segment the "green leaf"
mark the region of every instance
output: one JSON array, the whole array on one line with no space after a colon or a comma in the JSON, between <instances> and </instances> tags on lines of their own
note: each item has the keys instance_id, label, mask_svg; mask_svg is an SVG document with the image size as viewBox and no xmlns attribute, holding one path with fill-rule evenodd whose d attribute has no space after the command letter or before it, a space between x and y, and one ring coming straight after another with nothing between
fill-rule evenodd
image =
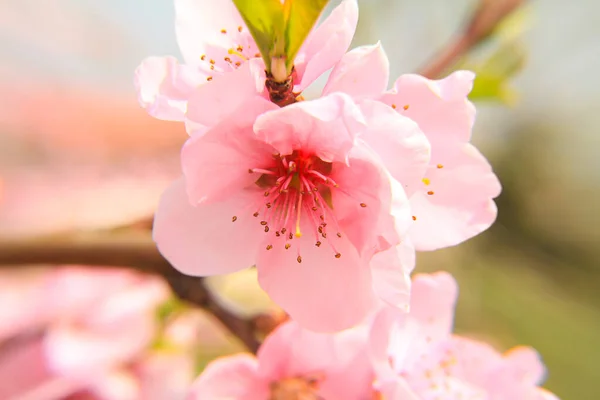
<instances>
[{"instance_id":1,"label":"green leaf","mask_svg":"<svg viewBox=\"0 0 600 400\"><path fill-rule=\"evenodd\" d=\"M286 67L289 74L291 70L296 55L327 4L329 0L286 0L283 7L286 22L285 29L285 51Z\"/></svg>"},{"instance_id":2,"label":"green leaf","mask_svg":"<svg viewBox=\"0 0 600 400\"><path fill-rule=\"evenodd\" d=\"M284 50L284 43L283 39L285 30L285 21L283 9L280 0L233 0L234 3L241 15L255 41L265 63L267 70L270 70L272 57L278 52L283 56Z\"/></svg>"}]
</instances>

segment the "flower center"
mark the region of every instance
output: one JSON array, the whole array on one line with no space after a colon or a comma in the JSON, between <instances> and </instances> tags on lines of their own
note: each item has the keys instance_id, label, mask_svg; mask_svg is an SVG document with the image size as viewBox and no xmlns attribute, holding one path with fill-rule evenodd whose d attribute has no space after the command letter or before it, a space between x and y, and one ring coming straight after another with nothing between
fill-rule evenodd
<instances>
[{"instance_id":1,"label":"flower center","mask_svg":"<svg viewBox=\"0 0 600 400\"><path fill-rule=\"evenodd\" d=\"M208 45L206 49L206 53L200 56L200 67L210 74L207 78L208 81L212 80L214 75L233 70L239 67L246 61L252 58L261 56L255 43L250 34L245 27L238 26L233 29L222 28L218 34L223 42L228 44L216 45Z\"/></svg>"},{"instance_id":2,"label":"flower center","mask_svg":"<svg viewBox=\"0 0 600 400\"><path fill-rule=\"evenodd\" d=\"M290 155L286 156L276 155L274 165L270 168L252 168L247 172L259 175L255 184L264 190L264 195L252 210L253 214L264 228L264 232L270 235L270 240L265 249L269 250L276 246L283 246L286 250L290 249L292 240L301 237L305 234L310 234L314 236L314 245L319 248L325 243L332 249L335 258L340 258L341 254L336 248L333 237L342 238L342 233L333 209L332 196L333 191L340 191L347 194L330 176L333 169L333 164L322 160L314 155L308 155L295 151ZM302 263L302 257L298 248L297 262ZM360 207L366 207L366 203L360 203Z\"/></svg>"},{"instance_id":3,"label":"flower center","mask_svg":"<svg viewBox=\"0 0 600 400\"><path fill-rule=\"evenodd\" d=\"M285 378L279 381L271 383L270 387L271 392L269 400L323 400L321 396L318 395L318 386L319 380L310 378L303 378L296 377L292 378Z\"/></svg>"}]
</instances>

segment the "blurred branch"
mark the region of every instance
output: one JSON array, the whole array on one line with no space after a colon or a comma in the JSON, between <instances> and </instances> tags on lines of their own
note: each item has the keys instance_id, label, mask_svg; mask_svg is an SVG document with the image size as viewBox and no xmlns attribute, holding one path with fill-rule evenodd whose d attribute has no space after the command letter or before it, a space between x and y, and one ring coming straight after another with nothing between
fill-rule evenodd
<instances>
[{"instance_id":1,"label":"blurred branch","mask_svg":"<svg viewBox=\"0 0 600 400\"><path fill-rule=\"evenodd\" d=\"M107 238L101 237L91 239L77 240L68 238L48 240L16 241L0 241L0 269L5 269L17 266L27 266L44 264L49 265L80 265L94 267L105 267L109 266L131 268L142 272L158 274L164 277L178 296L182 299L203 308L212 314L229 330L236 336L253 352L257 350L259 343L255 336L254 326L253 322L242 319L231 313L220 305L204 284L203 278L187 276L174 269L158 251L154 243L146 235L142 238L133 238L122 235L116 235Z\"/></svg>"},{"instance_id":2,"label":"blurred branch","mask_svg":"<svg viewBox=\"0 0 600 400\"><path fill-rule=\"evenodd\" d=\"M489 36L505 17L520 6L525 3L525 0L480 0L479 5L467 23L465 29L459 34L457 38L443 49L440 53L427 63L425 67L421 69L420 74L431 79L439 78L442 74L470 50Z\"/></svg>"}]
</instances>

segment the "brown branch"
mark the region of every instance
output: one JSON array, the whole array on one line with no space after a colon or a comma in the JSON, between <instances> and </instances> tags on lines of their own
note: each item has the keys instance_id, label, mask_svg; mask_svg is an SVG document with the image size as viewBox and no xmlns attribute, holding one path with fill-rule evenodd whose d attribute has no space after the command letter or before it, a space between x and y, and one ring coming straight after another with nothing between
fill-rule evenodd
<instances>
[{"instance_id":1,"label":"brown branch","mask_svg":"<svg viewBox=\"0 0 600 400\"><path fill-rule=\"evenodd\" d=\"M470 50L488 37L506 16L523 4L526 0L480 0L479 5L467 23L465 29L447 46L421 69L420 74L431 79L439 78L443 74L463 56Z\"/></svg>"},{"instance_id":2,"label":"brown branch","mask_svg":"<svg viewBox=\"0 0 600 400\"><path fill-rule=\"evenodd\" d=\"M149 237L135 238L117 235L106 238L100 237L85 240L63 239L49 240L0 242L0 270L17 266L42 265L65 265L106 266L132 268L138 271L162 275L168 281L174 292L182 299L206 309L254 353L260 344L256 338L252 321L247 321L236 316L220 305L213 295L205 286L203 278L187 276L182 274L176 270L162 257Z\"/></svg>"}]
</instances>

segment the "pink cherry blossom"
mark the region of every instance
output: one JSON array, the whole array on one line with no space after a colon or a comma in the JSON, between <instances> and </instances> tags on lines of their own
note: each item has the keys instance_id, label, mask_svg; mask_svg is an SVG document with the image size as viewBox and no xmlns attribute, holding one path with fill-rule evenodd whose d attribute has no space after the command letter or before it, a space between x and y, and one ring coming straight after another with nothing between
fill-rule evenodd
<instances>
[{"instance_id":1,"label":"pink cherry blossom","mask_svg":"<svg viewBox=\"0 0 600 400\"><path fill-rule=\"evenodd\" d=\"M408 176L427 167L429 146L417 124L379 103L361 111L348 95L337 93L312 101L305 101L281 108L260 97L253 98L203 135L192 135L182 150L183 178L172 185L163 196L155 217L154 238L162 254L179 270L189 275L210 275L227 273L256 265L261 286L276 303L307 328L322 331L341 330L360 322L372 306L375 295L398 308L407 305L410 281L408 275L414 264L413 249L408 239L399 246L401 237L410 226L411 216L403 189L390 175ZM404 160L386 169L371 143L387 147Z\"/></svg>"},{"instance_id":2,"label":"pink cherry blossom","mask_svg":"<svg viewBox=\"0 0 600 400\"><path fill-rule=\"evenodd\" d=\"M5 340L0 355L0 372L8 369L11 375L10 385L0 385L0 398L38 399L47 398L63 398L72 393L97 388L110 388L114 391L132 393L140 384L123 367L140 356L149 346L157 333L156 307L169 297L168 285L161 280L123 270L109 269L97 269L93 270L71 267L27 273L4 272L0 280L0 340ZM105 393L98 398L105 399L134 399L139 397L115 396Z\"/></svg>"},{"instance_id":3,"label":"pink cherry blossom","mask_svg":"<svg viewBox=\"0 0 600 400\"><path fill-rule=\"evenodd\" d=\"M415 74L402 75L391 90L386 91L389 75L389 63L381 45L355 48L345 55L332 71L323 94L342 92L349 94L364 108L374 107L373 103L385 104L396 112L416 122L431 143L431 157L426 171L411 169L411 177L392 175L401 182L409 198L414 222L408 235L418 250L431 250L458 244L482 232L494 222L497 212L493 199L500 193L501 187L485 157L469 142L475 118L475 107L467 99L475 75L468 71L458 71L441 80L430 80ZM384 143L372 145L382 156L387 165L408 164Z\"/></svg>"},{"instance_id":4,"label":"pink cherry blossom","mask_svg":"<svg viewBox=\"0 0 600 400\"><path fill-rule=\"evenodd\" d=\"M240 354L218 359L209 364L193 385L189 400L247 400L324 399L371 400L373 372L370 366L367 349L367 326L361 326L333 334L321 334L304 330L293 320L280 325L265 341L255 356L248 354Z\"/></svg>"},{"instance_id":5,"label":"pink cherry blossom","mask_svg":"<svg viewBox=\"0 0 600 400\"><path fill-rule=\"evenodd\" d=\"M151 57L143 61L136 71L135 80L140 103L150 114L161 119L184 121L189 99L199 86L211 86L205 84L240 69L244 71L239 75L252 95L264 92L264 66L257 46L232 1L226 0L216 2L204 0L175 0L176 26L176 35L185 64L181 64L173 57ZM327 18L310 33L295 59L294 91L300 92L338 61L350 45L358 19L358 8L355 0L344 0ZM243 99L239 87L235 97ZM202 106L210 104L201 102Z\"/></svg>"},{"instance_id":6,"label":"pink cherry blossom","mask_svg":"<svg viewBox=\"0 0 600 400\"><path fill-rule=\"evenodd\" d=\"M544 379L545 369L536 352L529 347L518 347L503 354L484 343L451 334L457 287L454 280L447 272L428 275L416 275L413 282L410 314L400 314L389 308L383 309L374 321L370 338L376 376L376 387L383 395L386 400L475 399L522 400L557 399L554 395L536 386Z\"/></svg>"}]
</instances>

